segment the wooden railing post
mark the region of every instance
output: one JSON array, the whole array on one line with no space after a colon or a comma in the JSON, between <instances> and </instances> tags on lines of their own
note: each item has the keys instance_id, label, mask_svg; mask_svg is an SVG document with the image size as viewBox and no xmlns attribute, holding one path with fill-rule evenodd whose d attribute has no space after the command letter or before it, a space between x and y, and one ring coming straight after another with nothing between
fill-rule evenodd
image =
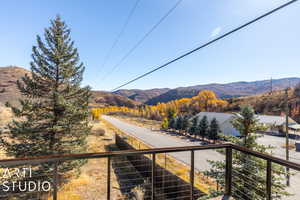
<instances>
[{"instance_id":1,"label":"wooden railing post","mask_svg":"<svg viewBox=\"0 0 300 200\"><path fill-rule=\"evenodd\" d=\"M191 162L190 177L190 185L191 189L190 193L191 192L190 196L191 198L189 199L193 200L194 198L194 150L191 150Z\"/></svg>"},{"instance_id":2,"label":"wooden railing post","mask_svg":"<svg viewBox=\"0 0 300 200\"><path fill-rule=\"evenodd\" d=\"M231 147L227 147L226 150L226 160L225 183L225 194L229 196L231 195L232 191L232 149Z\"/></svg>"},{"instance_id":3,"label":"wooden railing post","mask_svg":"<svg viewBox=\"0 0 300 200\"><path fill-rule=\"evenodd\" d=\"M152 171L151 169L152 173L151 182L151 187L152 191L150 192L152 192L151 199L154 200L155 200L155 175L156 171L155 169L156 155L154 152L152 155Z\"/></svg>"},{"instance_id":4,"label":"wooden railing post","mask_svg":"<svg viewBox=\"0 0 300 200\"><path fill-rule=\"evenodd\" d=\"M107 157L107 200L110 200L111 188L111 157L109 157L111 156Z\"/></svg>"},{"instance_id":5,"label":"wooden railing post","mask_svg":"<svg viewBox=\"0 0 300 200\"><path fill-rule=\"evenodd\" d=\"M272 182L272 162L269 160L267 160L267 166L266 181L266 186L267 200L271 200L272 198L272 188L271 190Z\"/></svg>"},{"instance_id":6,"label":"wooden railing post","mask_svg":"<svg viewBox=\"0 0 300 200\"><path fill-rule=\"evenodd\" d=\"M58 180L58 163L56 162L54 162L54 166L53 177L53 200L57 200L57 196L58 186L57 188Z\"/></svg>"}]
</instances>

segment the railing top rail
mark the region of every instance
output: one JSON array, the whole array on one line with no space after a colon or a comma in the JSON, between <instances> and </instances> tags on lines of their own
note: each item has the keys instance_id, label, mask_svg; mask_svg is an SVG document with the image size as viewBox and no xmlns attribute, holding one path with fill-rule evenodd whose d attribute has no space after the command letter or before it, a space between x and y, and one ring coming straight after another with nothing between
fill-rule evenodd
<instances>
[{"instance_id":1,"label":"railing top rail","mask_svg":"<svg viewBox=\"0 0 300 200\"><path fill-rule=\"evenodd\" d=\"M6 159L0 160L0 166L9 166L31 164L36 164L48 162L57 162L70 160L83 159L88 159L101 158L117 156L124 156L142 154L165 153L180 152L184 151L199 150L218 149L230 147L232 145L228 144L213 144L209 145L188 146L178 147L156 148L152 149L132 150L115 151L94 153L78 154L58 155L40 156L38 157L24 158Z\"/></svg>"},{"instance_id":2,"label":"railing top rail","mask_svg":"<svg viewBox=\"0 0 300 200\"><path fill-rule=\"evenodd\" d=\"M276 157L275 157L271 155L266 154L251 150L244 147L232 144L231 145L232 149L233 149L237 150L246 154L249 154L256 157L276 163L286 167L288 167L295 170L300 171L300 164L298 164L294 162L289 161Z\"/></svg>"},{"instance_id":3,"label":"railing top rail","mask_svg":"<svg viewBox=\"0 0 300 200\"><path fill-rule=\"evenodd\" d=\"M275 163L300 171L300 164L288 161L269 155L251 150L234 144L227 143L225 144L218 144L204 145L194 146L174 147L160 148L137 150L131 150L108 152L92 153L80 154L58 155L44 156L28 158L4 159L0 161L0 166L5 167L21 165L32 164L32 165L37 164L48 162L58 162L70 160L83 159L87 159L102 158L116 156L124 156L141 154L164 153L180 152L184 151L188 151L195 150L193 151L201 150L218 149L227 148L231 148L244 153L252 155L265 160L268 160Z\"/></svg>"}]
</instances>

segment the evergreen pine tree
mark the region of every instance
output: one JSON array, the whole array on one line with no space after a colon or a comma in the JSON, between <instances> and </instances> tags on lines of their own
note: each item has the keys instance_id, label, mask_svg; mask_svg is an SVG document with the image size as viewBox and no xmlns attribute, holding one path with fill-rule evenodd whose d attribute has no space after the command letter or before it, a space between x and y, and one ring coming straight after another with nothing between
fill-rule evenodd
<instances>
[{"instance_id":1,"label":"evergreen pine tree","mask_svg":"<svg viewBox=\"0 0 300 200\"><path fill-rule=\"evenodd\" d=\"M177 130L181 131L183 126L183 117L184 116L180 115L177 117L176 124L176 130Z\"/></svg>"},{"instance_id":2,"label":"evergreen pine tree","mask_svg":"<svg viewBox=\"0 0 300 200\"><path fill-rule=\"evenodd\" d=\"M266 161L262 159L237 151L233 151L232 157L233 161L232 170L232 178L233 187L232 196L237 199L253 200L254 199L265 199L266 195L265 191L266 185L265 179L266 171ZM246 147L251 150L257 151L263 153L267 153L267 150L271 147L267 147L257 144L256 139L261 136L256 133L265 129L258 121L255 117L253 108L249 106L245 106L241 108L240 113L236 115L232 122L233 127L237 129L241 134L242 138L232 137L226 137L228 141L241 146ZM283 167L273 163L272 166L272 193L275 194L272 199L280 199L288 194L285 190L286 185L282 182L285 172ZM224 186L224 177L225 161L209 161L211 165L211 170L205 173L217 180ZM250 181L254 181L255 185L251 184Z\"/></svg>"},{"instance_id":3,"label":"evergreen pine tree","mask_svg":"<svg viewBox=\"0 0 300 200\"><path fill-rule=\"evenodd\" d=\"M194 118L193 116L192 123L190 130L190 132L196 139L199 123L199 121L197 116L195 116Z\"/></svg>"},{"instance_id":4,"label":"evergreen pine tree","mask_svg":"<svg viewBox=\"0 0 300 200\"><path fill-rule=\"evenodd\" d=\"M169 124L167 125L169 125L168 128L171 129L176 129L176 122L177 118L176 117L172 117L170 120Z\"/></svg>"},{"instance_id":5,"label":"evergreen pine tree","mask_svg":"<svg viewBox=\"0 0 300 200\"><path fill-rule=\"evenodd\" d=\"M210 124L209 129L209 138L215 142L218 138L219 129L219 125L216 119L217 118L213 118Z\"/></svg>"},{"instance_id":6,"label":"evergreen pine tree","mask_svg":"<svg viewBox=\"0 0 300 200\"><path fill-rule=\"evenodd\" d=\"M199 134L202 138L203 141L205 136L206 137L208 133L208 127L209 129L208 123L207 116L205 116L200 120L199 125L199 129L198 127L199 133Z\"/></svg>"},{"instance_id":7,"label":"evergreen pine tree","mask_svg":"<svg viewBox=\"0 0 300 200\"><path fill-rule=\"evenodd\" d=\"M59 16L51 21L51 26L45 29L44 40L37 36L37 46L33 46L32 60L31 65L31 75L26 75L17 85L24 98L20 100L20 107L14 107L8 104L12 109L14 115L21 119L12 122L8 127L10 131L7 137L2 137L1 140L3 146L8 155L19 158L47 155L62 154L81 153L86 151L86 138L90 131L88 120L89 113L88 108L88 103L90 95L90 89L87 87L82 88L81 85L83 73L85 68L79 60L79 55L70 36L70 30ZM68 161L59 165L58 169L61 175L68 171L76 169L84 162L80 161ZM34 168L34 173L40 175L49 173L54 168L52 164L44 164Z\"/></svg>"},{"instance_id":8,"label":"evergreen pine tree","mask_svg":"<svg viewBox=\"0 0 300 200\"><path fill-rule=\"evenodd\" d=\"M190 123L189 116L188 115L184 115L183 117L182 124L182 130L186 133L187 133L189 129L191 124Z\"/></svg>"},{"instance_id":9,"label":"evergreen pine tree","mask_svg":"<svg viewBox=\"0 0 300 200\"><path fill-rule=\"evenodd\" d=\"M166 112L166 115L168 116L166 116L169 120L175 117L177 112L177 111L175 107L169 107Z\"/></svg>"}]
</instances>

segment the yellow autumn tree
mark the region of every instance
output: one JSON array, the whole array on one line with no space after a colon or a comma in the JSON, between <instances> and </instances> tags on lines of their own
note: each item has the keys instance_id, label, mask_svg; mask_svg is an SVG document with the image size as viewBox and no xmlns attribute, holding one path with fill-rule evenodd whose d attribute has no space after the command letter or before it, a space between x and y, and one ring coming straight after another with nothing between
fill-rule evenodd
<instances>
[{"instance_id":1,"label":"yellow autumn tree","mask_svg":"<svg viewBox=\"0 0 300 200\"><path fill-rule=\"evenodd\" d=\"M202 111L216 111L219 107L223 107L227 105L227 102L223 100L217 98L214 92L209 90L202 90L204 91L200 91L198 95L192 98L193 104L199 112Z\"/></svg>"},{"instance_id":2,"label":"yellow autumn tree","mask_svg":"<svg viewBox=\"0 0 300 200\"><path fill-rule=\"evenodd\" d=\"M96 108L92 109L93 119L100 119L100 115L102 114L119 113L123 113L129 115L136 116L149 119L162 121L167 122L164 120L169 120L178 114L195 114L202 111L221 111L227 104L227 102L223 100L218 98L213 91L207 90L202 90L197 96L190 98L184 98L163 103L159 103L156 105L147 105L136 108L130 108L122 106L122 107L115 106L111 106L100 108Z\"/></svg>"}]
</instances>

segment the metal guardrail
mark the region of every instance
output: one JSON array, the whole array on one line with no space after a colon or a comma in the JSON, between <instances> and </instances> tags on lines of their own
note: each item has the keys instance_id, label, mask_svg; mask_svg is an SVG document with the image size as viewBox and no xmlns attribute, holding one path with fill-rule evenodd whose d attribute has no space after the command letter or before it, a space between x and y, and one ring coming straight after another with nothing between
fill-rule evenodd
<instances>
[{"instance_id":1,"label":"metal guardrail","mask_svg":"<svg viewBox=\"0 0 300 200\"><path fill-rule=\"evenodd\" d=\"M53 174L53 186L52 196L53 200L59 199L57 194L58 190L57 185L57 163L61 163L65 161L84 159L90 159L103 158L107 159L107 189L106 194L108 200L111 200L111 167L112 159L116 157L120 157L144 155L148 155L151 159L152 164L149 171L151 175L148 179L152 181L149 185L151 188L151 194L149 199L161 199L156 197L156 191L155 193L157 168L156 159L156 155L168 153L188 151L191 153L190 156L190 185L189 199L194 199L194 185L195 151L208 150L226 149L225 159L226 163L225 172L225 195L229 196L232 194L233 184L232 177L233 179L233 167L232 160L233 162L232 151L234 150L265 160L267 164L265 180L266 186L265 190L267 200L272 200L272 162L288 168L300 171L300 165L296 163L288 161L269 155L253 151L237 145L229 144L211 144L213 145L197 146L174 147L168 148L160 148L140 150L132 150L108 152L96 153L61 155L44 156L31 158L21 158L0 160L0 167L12 167L22 165L36 165L46 163L53 163L54 167Z\"/></svg>"}]
</instances>

